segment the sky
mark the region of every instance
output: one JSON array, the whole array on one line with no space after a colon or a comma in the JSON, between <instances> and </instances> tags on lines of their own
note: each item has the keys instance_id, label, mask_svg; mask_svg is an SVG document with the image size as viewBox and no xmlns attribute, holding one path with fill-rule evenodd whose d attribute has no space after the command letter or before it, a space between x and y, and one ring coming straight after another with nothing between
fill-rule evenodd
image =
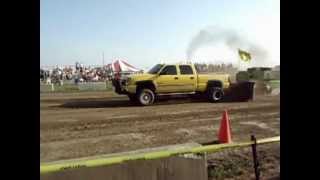
<instances>
[{"instance_id":1,"label":"sky","mask_svg":"<svg viewBox=\"0 0 320 180\"><path fill-rule=\"evenodd\" d=\"M239 0L235 1L227 0L116 0L41 0L40 19L40 65L74 65L77 60L86 65L103 65L103 55L105 65L116 59L122 59L139 68L148 68L159 62L177 62L187 60L186 51L192 39L203 29L214 26L226 29L231 29L250 41L255 43L264 48L268 53L268 60L265 65L271 66L280 64L280 0ZM201 47L195 52L192 61L213 62L238 63L237 53L218 43ZM259 60L253 58L253 62Z\"/></svg>"}]
</instances>

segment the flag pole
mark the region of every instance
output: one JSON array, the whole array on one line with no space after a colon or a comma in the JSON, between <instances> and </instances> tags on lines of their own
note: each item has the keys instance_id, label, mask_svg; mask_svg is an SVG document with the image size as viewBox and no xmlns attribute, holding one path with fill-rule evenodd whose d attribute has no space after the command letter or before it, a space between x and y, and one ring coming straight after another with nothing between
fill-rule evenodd
<instances>
[{"instance_id":1,"label":"flag pole","mask_svg":"<svg viewBox=\"0 0 320 180\"><path fill-rule=\"evenodd\" d=\"M104 66L104 52L102 52L102 66Z\"/></svg>"},{"instance_id":2,"label":"flag pole","mask_svg":"<svg viewBox=\"0 0 320 180\"><path fill-rule=\"evenodd\" d=\"M238 71L240 71L240 62L241 64L240 60L241 61L239 57L238 58Z\"/></svg>"},{"instance_id":3,"label":"flag pole","mask_svg":"<svg viewBox=\"0 0 320 180\"><path fill-rule=\"evenodd\" d=\"M240 71L241 61L241 57L238 56L238 71ZM240 48L239 50L238 48L238 54L239 52Z\"/></svg>"}]
</instances>

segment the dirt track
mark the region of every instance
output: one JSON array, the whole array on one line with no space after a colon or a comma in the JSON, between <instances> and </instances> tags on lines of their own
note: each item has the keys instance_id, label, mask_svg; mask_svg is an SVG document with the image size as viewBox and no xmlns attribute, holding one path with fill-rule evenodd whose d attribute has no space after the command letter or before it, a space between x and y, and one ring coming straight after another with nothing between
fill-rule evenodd
<instances>
[{"instance_id":1,"label":"dirt track","mask_svg":"<svg viewBox=\"0 0 320 180\"><path fill-rule=\"evenodd\" d=\"M248 140L252 133L261 138L279 135L280 123L280 100L279 96L257 97L255 101L251 102L210 103L186 98L164 99L153 106L145 107L136 106L129 103L127 98L115 95L110 92L92 92L88 93L40 94L40 157L42 162L81 157L117 152L133 150L142 148L190 142L197 142L201 143L215 140L223 110L228 109L232 126L233 140L236 141Z\"/></svg>"}]
</instances>

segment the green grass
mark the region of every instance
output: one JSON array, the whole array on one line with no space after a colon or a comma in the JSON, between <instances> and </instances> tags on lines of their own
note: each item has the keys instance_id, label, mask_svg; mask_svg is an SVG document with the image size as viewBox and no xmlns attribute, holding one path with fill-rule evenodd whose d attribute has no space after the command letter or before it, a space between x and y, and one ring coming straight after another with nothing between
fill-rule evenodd
<instances>
[{"instance_id":1,"label":"green grass","mask_svg":"<svg viewBox=\"0 0 320 180\"><path fill-rule=\"evenodd\" d=\"M72 92L81 92L100 91L112 91L112 87L111 84L104 85L102 84L93 85L87 84L78 85L74 84L64 84L63 86L55 85L54 86L54 91L52 91L52 89L51 85L40 85L40 93L48 93L63 92L67 92L65 93Z\"/></svg>"},{"instance_id":2,"label":"green grass","mask_svg":"<svg viewBox=\"0 0 320 180\"><path fill-rule=\"evenodd\" d=\"M273 88L280 88L280 80L273 80L266 83L268 84Z\"/></svg>"}]
</instances>

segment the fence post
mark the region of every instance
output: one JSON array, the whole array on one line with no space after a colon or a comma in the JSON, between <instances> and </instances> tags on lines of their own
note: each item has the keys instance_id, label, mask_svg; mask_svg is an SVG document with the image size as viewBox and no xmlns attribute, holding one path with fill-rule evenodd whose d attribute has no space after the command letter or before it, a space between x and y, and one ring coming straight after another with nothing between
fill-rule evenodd
<instances>
[{"instance_id":1,"label":"fence post","mask_svg":"<svg viewBox=\"0 0 320 180\"><path fill-rule=\"evenodd\" d=\"M254 135L251 135L251 140L255 142L251 145L252 147L253 158L254 166L256 180L259 180L260 178L259 164L257 156L257 150L256 152L257 143L256 139Z\"/></svg>"},{"instance_id":2,"label":"fence post","mask_svg":"<svg viewBox=\"0 0 320 180\"><path fill-rule=\"evenodd\" d=\"M54 91L54 83L51 83L51 91Z\"/></svg>"}]
</instances>

